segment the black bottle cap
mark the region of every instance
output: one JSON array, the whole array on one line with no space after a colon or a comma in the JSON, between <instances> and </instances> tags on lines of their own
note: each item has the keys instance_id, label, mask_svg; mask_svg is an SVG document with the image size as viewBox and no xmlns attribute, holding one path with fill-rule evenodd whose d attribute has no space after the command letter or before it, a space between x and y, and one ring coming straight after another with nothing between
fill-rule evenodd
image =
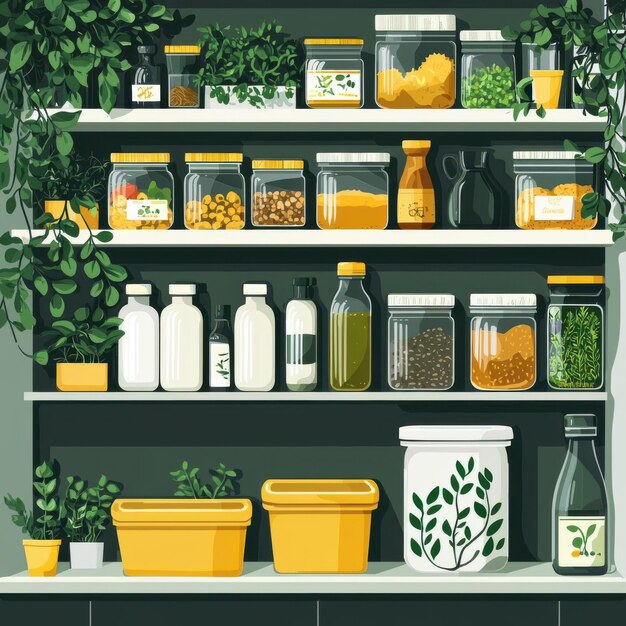
<instances>
[{"instance_id":1,"label":"black bottle cap","mask_svg":"<svg viewBox=\"0 0 626 626\"><path fill-rule=\"evenodd\" d=\"M230 312L230 305L222 304L217 304L215 307L215 319L228 319Z\"/></svg>"},{"instance_id":2,"label":"black bottle cap","mask_svg":"<svg viewBox=\"0 0 626 626\"><path fill-rule=\"evenodd\" d=\"M592 414L567 414L564 419L565 431L566 437L576 437L580 436L595 437L597 434L596 415Z\"/></svg>"},{"instance_id":3,"label":"black bottle cap","mask_svg":"<svg viewBox=\"0 0 626 626\"><path fill-rule=\"evenodd\" d=\"M293 286L298 287L312 287L316 285L316 279L312 277L297 277L293 279Z\"/></svg>"},{"instance_id":4,"label":"black bottle cap","mask_svg":"<svg viewBox=\"0 0 626 626\"><path fill-rule=\"evenodd\" d=\"M154 54L156 51L156 46L152 45L141 45L137 47L137 50L139 54Z\"/></svg>"}]
</instances>

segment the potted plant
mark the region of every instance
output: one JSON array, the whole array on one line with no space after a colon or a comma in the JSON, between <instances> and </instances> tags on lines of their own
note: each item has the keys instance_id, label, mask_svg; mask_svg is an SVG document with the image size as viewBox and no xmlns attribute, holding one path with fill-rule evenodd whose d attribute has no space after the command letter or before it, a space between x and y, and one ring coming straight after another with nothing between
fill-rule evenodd
<instances>
[{"instance_id":1,"label":"potted plant","mask_svg":"<svg viewBox=\"0 0 626 626\"><path fill-rule=\"evenodd\" d=\"M296 42L282 31L282 26L273 21L269 24L263 23L256 29L221 27L217 24L198 29L202 36L199 42L201 49L198 77L199 85L205 87L205 108L213 109L225 106L244 109L260 108L296 108L295 90L301 83L303 64L302 54Z\"/></svg>"},{"instance_id":2,"label":"potted plant","mask_svg":"<svg viewBox=\"0 0 626 626\"><path fill-rule=\"evenodd\" d=\"M170 472L170 475L177 484L177 489L174 495L177 497L200 499L206 498L213 499L235 496L239 493L239 484L238 482L241 478L241 472L237 470L230 470L224 464L220 463L216 469L210 469L211 483L202 484L198 478L199 468L195 468L189 469L189 462L183 461L180 469Z\"/></svg>"},{"instance_id":3,"label":"potted plant","mask_svg":"<svg viewBox=\"0 0 626 626\"><path fill-rule=\"evenodd\" d=\"M98 540L111 520L110 510L115 496L121 493L121 485L107 479L106 475L101 475L96 487L89 487L88 482L77 476L70 476L66 478L67 488L61 507L61 518L63 522L63 529L70 542L70 564L72 569L94 569L102 567L103 559L104 543Z\"/></svg>"},{"instance_id":4,"label":"potted plant","mask_svg":"<svg viewBox=\"0 0 626 626\"><path fill-rule=\"evenodd\" d=\"M11 516L13 522L22 529L23 533L28 535L30 539L24 539L23 543L29 576L56 576L59 550L61 543L59 537L61 528L58 490L57 469L54 464L45 461L35 469L34 491L37 495L34 510L28 510L21 498L15 498L9 494L5 496L4 501L7 507L15 513Z\"/></svg>"}]
</instances>

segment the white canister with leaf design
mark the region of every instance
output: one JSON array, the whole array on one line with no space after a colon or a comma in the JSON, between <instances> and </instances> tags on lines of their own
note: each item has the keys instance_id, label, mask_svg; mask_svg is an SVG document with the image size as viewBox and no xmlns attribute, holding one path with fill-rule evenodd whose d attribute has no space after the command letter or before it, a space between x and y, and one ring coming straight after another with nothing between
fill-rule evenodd
<instances>
[{"instance_id":1,"label":"white canister with leaf design","mask_svg":"<svg viewBox=\"0 0 626 626\"><path fill-rule=\"evenodd\" d=\"M509 426L443 425L402 426L399 431L401 445L406 447L404 474L404 553L406 563L416 571L428 573L457 573L501 570L508 562L508 523L509 497L507 448L513 439L513 431Z\"/></svg>"}]
</instances>

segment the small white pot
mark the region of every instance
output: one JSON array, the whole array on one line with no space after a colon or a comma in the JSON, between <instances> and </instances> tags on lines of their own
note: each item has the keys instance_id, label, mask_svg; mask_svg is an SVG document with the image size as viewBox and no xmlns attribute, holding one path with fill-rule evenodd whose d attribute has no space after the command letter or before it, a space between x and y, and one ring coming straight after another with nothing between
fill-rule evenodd
<instances>
[{"instance_id":1,"label":"small white pot","mask_svg":"<svg viewBox=\"0 0 626 626\"><path fill-rule=\"evenodd\" d=\"M228 85L223 87L230 95L230 102L227 104L222 104L215 98L211 98L210 93L213 87L205 86L205 109L221 109L226 108L230 109L249 110L260 108L269 109L296 109L296 88L278 87L275 96L270 99L263 99L263 103L258 107L254 106L247 100L241 104L234 94L235 86ZM292 97L287 97L287 91L291 89ZM263 86L256 86L262 92Z\"/></svg>"},{"instance_id":2,"label":"small white pot","mask_svg":"<svg viewBox=\"0 0 626 626\"><path fill-rule=\"evenodd\" d=\"M103 560L104 542L70 542L70 561L72 569L96 569L103 567Z\"/></svg>"}]
</instances>

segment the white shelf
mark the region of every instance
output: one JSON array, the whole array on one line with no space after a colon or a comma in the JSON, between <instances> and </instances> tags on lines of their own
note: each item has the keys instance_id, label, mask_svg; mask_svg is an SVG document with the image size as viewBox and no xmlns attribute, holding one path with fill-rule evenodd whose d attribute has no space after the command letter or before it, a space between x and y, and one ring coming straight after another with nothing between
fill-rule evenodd
<instances>
[{"instance_id":1,"label":"white shelf","mask_svg":"<svg viewBox=\"0 0 626 626\"><path fill-rule=\"evenodd\" d=\"M24 392L24 400L36 402L131 402L135 401L216 402L283 402L287 401L300 402L395 402L461 402L474 401L503 402L538 401L542 402L559 401L588 401L603 402L607 400L607 392L578 392L574 391L528 392L405 392L395 391L381 392L221 392L61 392Z\"/></svg>"},{"instance_id":2,"label":"white shelf","mask_svg":"<svg viewBox=\"0 0 626 626\"><path fill-rule=\"evenodd\" d=\"M271 563L249 563L245 565L243 576L234 578L184 577L124 577L121 563L107 563L100 571L70 570L67 564L60 564L58 576L49 578L30 578L26 572L0 578L0 594L31 594L38 593L73 594L392 594L626 594L626 580L618 572L602 576L557 576L549 563L510 563L501 572L489 574L432 575L418 574L402 563L370 563L367 573L359 575L295 575L277 574Z\"/></svg>"},{"instance_id":3,"label":"white shelf","mask_svg":"<svg viewBox=\"0 0 626 626\"><path fill-rule=\"evenodd\" d=\"M236 231L204 231L180 230L143 231L123 230L113 231L113 239L108 243L98 245L114 247L272 247L351 247L355 248L386 247L604 247L612 245L612 233L607 230L573 231L545 230L541 231L509 230L434 230L430 231L392 230L269 230L251 229ZM28 230L14 230L10 234L28 242ZM71 241L77 245L84 243L88 234L84 231ZM33 236L43 235L45 231L35 230Z\"/></svg>"},{"instance_id":4,"label":"white shelf","mask_svg":"<svg viewBox=\"0 0 626 626\"><path fill-rule=\"evenodd\" d=\"M539 118L533 110L528 116L514 120L511 109L472 110L458 109L435 110L331 109L257 110L153 109L114 109L110 115L98 109L84 109L75 130L93 132L97 131L174 132L190 131L247 132L363 132L383 131L392 132L516 132L525 133L530 131L553 132L571 131L582 132L603 131L606 125L604 120L584 114L581 110L565 109L549 111L544 119Z\"/></svg>"}]
</instances>

